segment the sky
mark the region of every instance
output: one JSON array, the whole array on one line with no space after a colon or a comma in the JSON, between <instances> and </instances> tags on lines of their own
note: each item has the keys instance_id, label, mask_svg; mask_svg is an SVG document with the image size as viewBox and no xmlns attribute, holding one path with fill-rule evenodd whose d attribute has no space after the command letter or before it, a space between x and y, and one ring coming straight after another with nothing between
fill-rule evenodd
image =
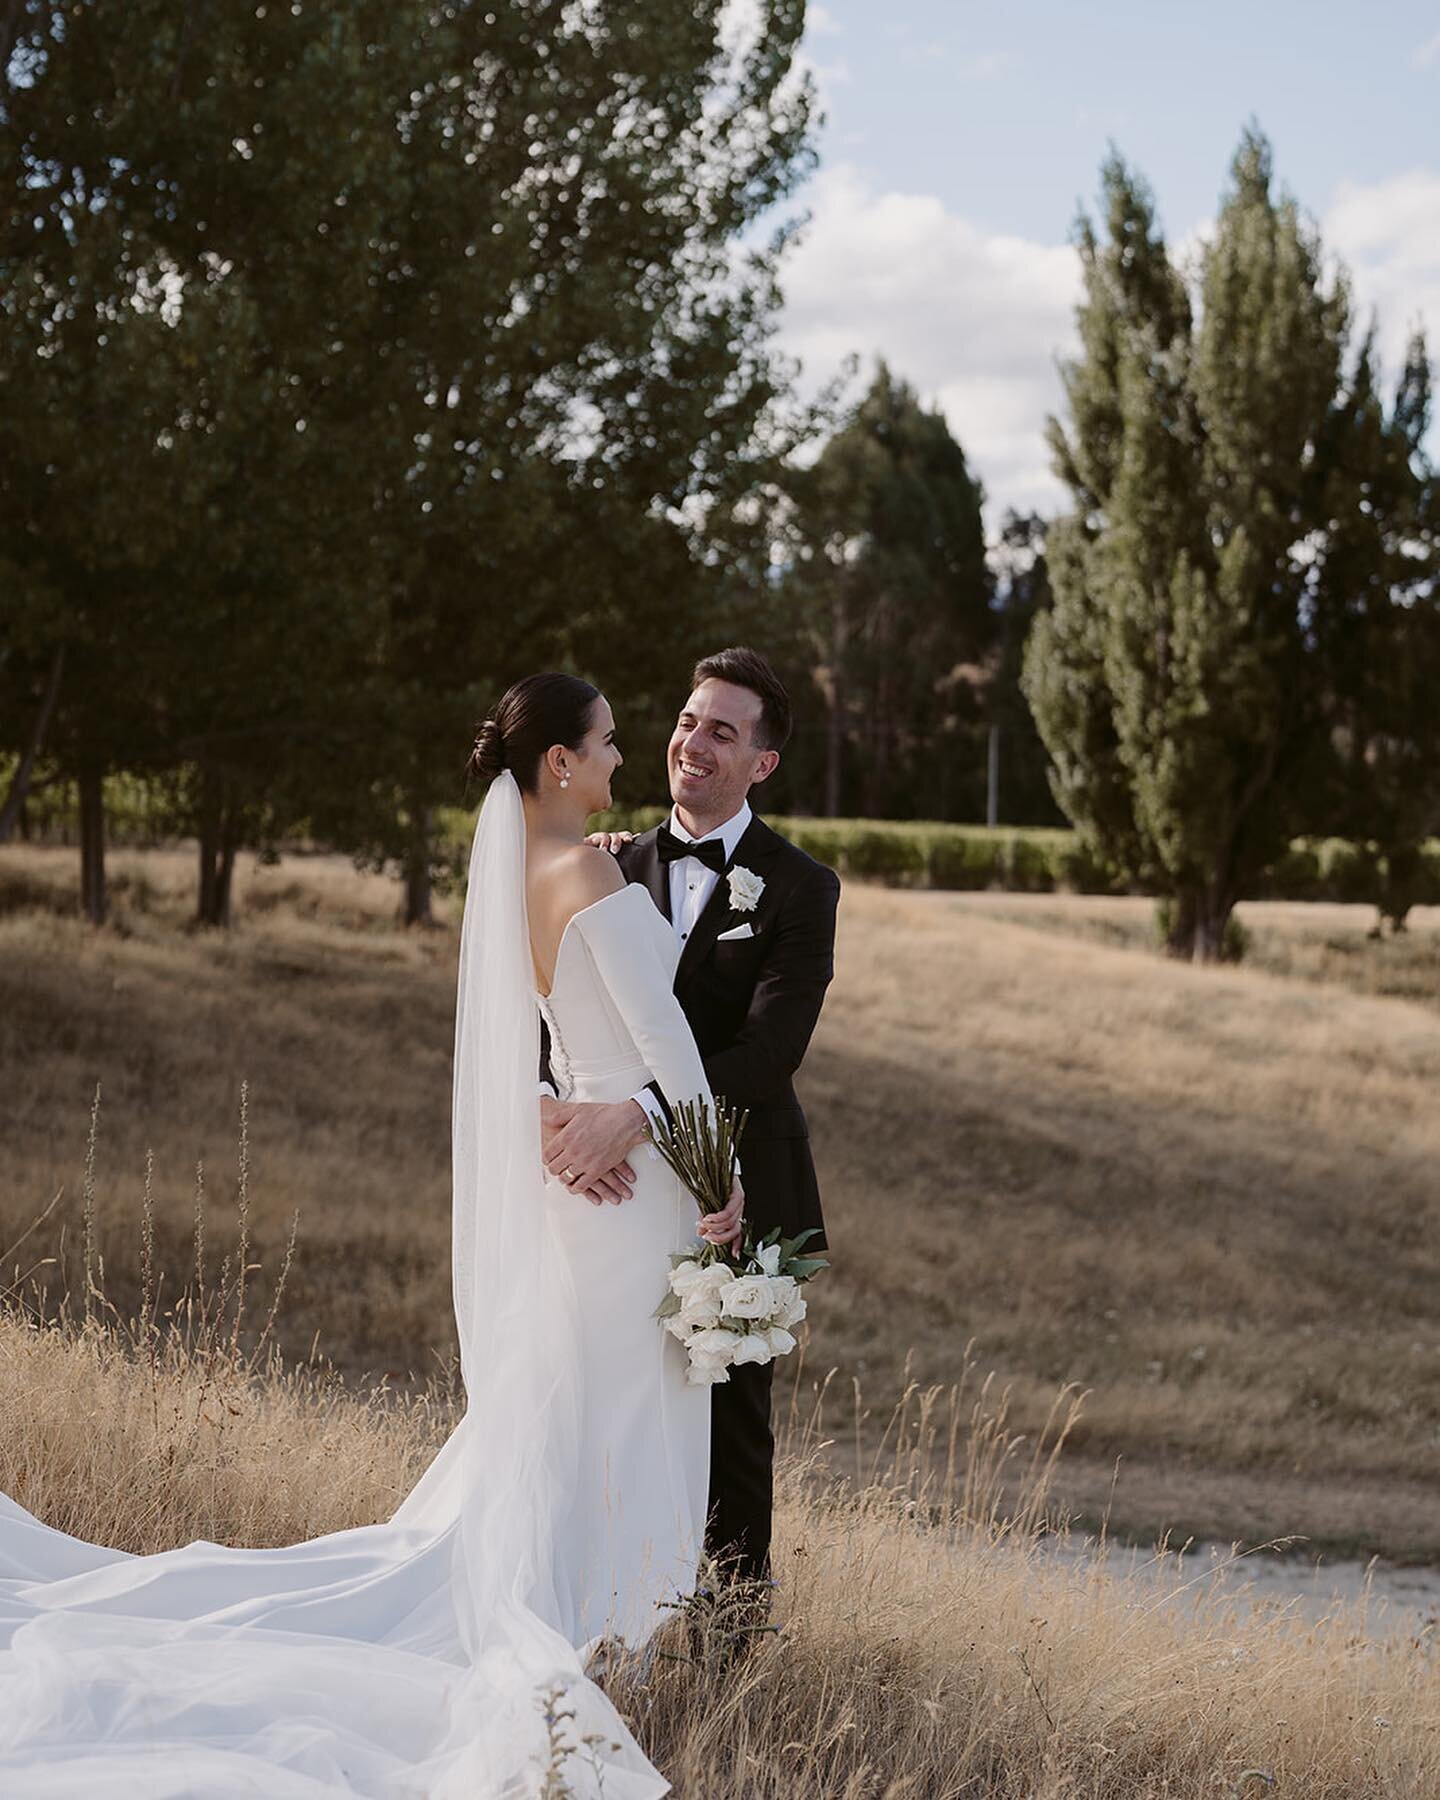
<instances>
[{"instance_id":1,"label":"sky","mask_svg":"<svg viewBox=\"0 0 1440 1800\"><path fill-rule=\"evenodd\" d=\"M1335 0L1114 0L1086 5L1050 0L811 0L805 50L826 117L818 139L821 166L799 198L811 221L787 268L781 344L803 360L806 386L819 385L853 351L870 367L879 354L944 414L984 484L991 530L1007 507L1059 511L1066 495L1049 470L1042 426L1062 403L1056 361L1072 351L1079 272L1070 234L1080 206L1093 207L1100 166L1111 144L1149 181L1171 246L1193 244L1212 221L1242 129L1253 120L1271 140L1277 177L1318 224L1326 250L1349 266L1361 312L1377 312L1382 352L1394 371L1410 329L1424 322L1440 360L1440 3L1387 0L1368 8Z\"/></svg>"}]
</instances>

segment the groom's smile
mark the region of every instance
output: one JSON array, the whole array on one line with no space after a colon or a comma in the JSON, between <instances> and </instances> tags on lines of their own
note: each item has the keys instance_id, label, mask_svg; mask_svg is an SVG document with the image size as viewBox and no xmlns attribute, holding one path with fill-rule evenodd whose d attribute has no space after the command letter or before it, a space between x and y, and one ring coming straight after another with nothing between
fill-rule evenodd
<instances>
[{"instance_id":1,"label":"groom's smile","mask_svg":"<svg viewBox=\"0 0 1440 1800\"><path fill-rule=\"evenodd\" d=\"M667 760L671 794L686 828L698 836L717 827L738 812L752 785L770 773L779 756L757 745L755 736L763 708L759 695L747 688L711 677L699 683L680 712L668 747Z\"/></svg>"}]
</instances>

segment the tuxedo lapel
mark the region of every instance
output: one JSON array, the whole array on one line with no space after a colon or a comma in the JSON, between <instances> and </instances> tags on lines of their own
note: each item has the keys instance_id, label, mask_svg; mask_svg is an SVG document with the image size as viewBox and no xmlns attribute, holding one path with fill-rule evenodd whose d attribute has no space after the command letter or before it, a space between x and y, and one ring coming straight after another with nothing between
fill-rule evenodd
<instances>
[{"instance_id":1,"label":"tuxedo lapel","mask_svg":"<svg viewBox=\"0 0 1440 1800\"><path fill-rule=\"evenodd\" d=\"M687 980L703 957L708 954L732 913L728 875L730 870L737 866L749 869L758 874L768 865L779 842L774 833L758 818L753 818L737 845L734 856L727 862L681 953L676 974L677 989Z\"/></svg>"}]
</instances>

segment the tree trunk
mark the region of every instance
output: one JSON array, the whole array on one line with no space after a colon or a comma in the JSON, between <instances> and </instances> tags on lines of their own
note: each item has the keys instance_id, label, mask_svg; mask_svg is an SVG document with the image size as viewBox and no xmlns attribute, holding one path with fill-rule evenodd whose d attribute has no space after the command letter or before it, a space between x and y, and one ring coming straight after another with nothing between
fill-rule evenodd
<instances>
[{"instance_id":1,"label":"tree trunk","mask_svg":"<svg viewBox=\"0 0 1440 1800\"><path fill-rule=\"evenodd\" d=\"M1207 964L1226 960L1231 948L1226 938L1235 903L1233 891L1217 884L1180 889L1173 897L1174 909L1166 939L1166 952L1177 959Z\"/></svg>"},{"instance_id":2,"label":"tree trunk","mask_svg":"<svg viewBox=\"0 0 1440 1800\"><path fill-rule=\"evenodd\" d=\"M236 847L228 842L223 849L216 882L216 914L215 923L228 931L232 922L232 892Z\"/></svg>"},{"instance_id":3,"label":"tree trunk","mask_svg":"<svg viewBox=\"0 0 1440 1800\"><path fill-rule=\"evenodd\" d=\"M232 921L232 888L239 833L239 809L227 796L222 782L203 774L198 826L199 838L199 876L196 923L210 927L229 929Z\"/></svg>"},{"instance_id":4,"label":"tree trunk","mask_svg":"<svg viewBox=\"0 0 1440 1800\"><path fill-rule=\"evenodd\" d=\"M825 781L825 815L831 818L840 817L843 752L845 732L845 703L844 660L846 653L846 627L845 604L840 582L837 580L832 609L830 657L829 708L827 720Z\"/></svg>"},{"instance_id":5,"label":"tree trunk","mask_svg":"<svg viewBox=\"0 0 1440 1800\"><path fill-rule=\"evenodd\" d=\"M0 809L0 844L8 842L23 811L25 800L30 789L34 765L41 749L57 699L63 670L65 648L63 644L58 647L52 660L40 709L24 752L14 773L4 802Z\"/></svg>"},{"instance_id":6,"label":"tree trunk","mask_svg":"<svg viewBox=\"0 0 1440 1800\"><path fill-rule=\"evenodd\" d=\"M431 868L431 849L433 833L433 813L430 807L419 803L411 808L411 841L407 852L404 871L405 895L404 921L406 925L433 926Z\"/></svg>"},{"instance_id":7,"label":"tree trunk","mask_svg":"<svg viewBox=\"0 0 1440 1800\"><path fill-rule=\"evenodd\" d=\"M1388 925L1393 934L1407 931L1408 912L1415 903L1423 875L1423 853L1418 843L1385 845L1381 859L1381 890L1377 904L1382 925Z\"/></svg>"},{"instance_id":8,"label":"tree trunk","mask_svg":"<svg viewBox=\"0 0 1440 1800\"><path fill-rule=\"evenodd\" d=\"M875 818L884 817L888 809L889 771L894 730L892 695L893 685L888 672L888 645L882 641L875 646L877 665L871 692L872 722L871 748L864 779L864 817Z\"/></svg>"},{"instance_id":9,"label":"tree trunk","mask_svg":"<svg viewBox=\"0 0 1440 1800\"><path fill-rule=\"evenodd\" d=\"M202 773L202 782L197 834L199 857L196 924L207 925L212 922L215 908L215 892L218 849L219 811L210 779Z\"/></svg>"},{"instance_id":10,"label":"tree trunk","mask_svg":"<svg viewBox=\"0 0 1440 1800\"><path fill-rule=\"evenodd\" d=\"M80 811L81 897L83 915L94 925L101 926L106 922L108 905L105 870L105 848L103 767L97 760L87 759L79 771L78 784Z\"/></svg>"}]
</instances>

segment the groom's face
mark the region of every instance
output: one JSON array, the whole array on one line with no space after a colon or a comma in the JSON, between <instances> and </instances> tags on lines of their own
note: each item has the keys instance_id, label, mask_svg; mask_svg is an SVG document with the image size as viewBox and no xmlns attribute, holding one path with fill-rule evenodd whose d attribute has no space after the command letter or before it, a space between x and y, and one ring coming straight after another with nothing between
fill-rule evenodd
<instances>
[{"instance_id":1,"label":"groom's face","mask_svg":"<svg viewBox=\"0 0 1440 1800\"><path fill-rule=\"evenodd\" d=\"M672 798L681 810L700 822L722 823L738 811L752 785L770 775L779 759L776 753L757 744L755 734L761 720L762 702L752 690L712 678L700 683L682 707L668 747L668 768Z\"/></svg>"}]
</instances>

